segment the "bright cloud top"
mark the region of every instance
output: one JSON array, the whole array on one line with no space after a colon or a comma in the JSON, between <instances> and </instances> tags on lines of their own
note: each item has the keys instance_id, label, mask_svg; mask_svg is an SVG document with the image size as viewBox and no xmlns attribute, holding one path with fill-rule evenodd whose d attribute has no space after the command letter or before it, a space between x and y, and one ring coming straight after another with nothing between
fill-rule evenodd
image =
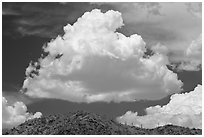
<instances>
[{"instance_id":1,"label":"bright cloud top","mask_svg":"<svg viewBox=\"0 0 204 137\"><path fill-rule=\"evenodd\" d=\"M169 63L167 56L157 53L149 57L144 57L146 50L145 43L140 35L134 34L129 37L117 32L116 29L123 26L123 21L120 12L111 10L104 13L97 9L90 12L87 12L72 25L69 24L64 27L65 34L54 39L44 47L44 51L50 53L45 57L41 57L38 63L30 64L26 71L27 78L24 82L23 88L26 89L26 94L32 97L55 98L67 100L75 102L89 102L104 101L108 102L113 101L117 102L124 101L130 101L144 99L148 99L153 100L160 99L170 94L180 92L183 83L178 79L176 74L169 70L165 65Z\"/></svg>"},{"instance_id":2,"label":"bright cloud top","mask_svg":"<svg viewBox=\"0 0 204 137\"><path fill-rule=\"evenodd\" d=\"M162 126L167 124L171 124L185 127L196 128L202 128L202 86L198 85L194 90L189 93L177 94L172 95L171 98L170 102L166 105L162 107L158 105L153 107L150 107L146 109L147 114L143 116L138 116L136 111L135 113L130 111L126 112L123 116L118 117L117 120L121 123L130 125L139 126L140 128L141 125L146 128L154 128L158 126Z\"/></svg>"},{"instance_id":3,"label":"bright cloud top","mask_svg":"<svg viewBox=\"0 0 204 137\"><path fill-rule=\"evenodd\" d=\"M6 99L7 98L2 97L2 127L5 128L12 128L19 125L19 124L23 123L27 120L36 118L40 118L42 115L42 113L40 112L36 112L34 115L28 112L27 113L27 108L25 104L22 102L15 102L11 107L8 103Z\"/></svg>"},{"instance_id":4,"label":"bright cloud top","mask_svg":"<svg viewBox=\"0 0 204 137\"><path fill-rule=\"evenodd\" d=\"M202 2L187 2L189 3L183 2L178 3L170 2L152 2L148 3L148 2L143 3L139 2L137 3L103 3L103 5L109 5L113 7L113 8L122 12L123 18L126 24L123 30L126 34L132 34L136 32L142 35L143 39L148 43L147 46L151 48L158 43L160 43L165 46L168 50L168 57L170 62L175 65L182 64L176 67L181 70L196 71L200 70L200 65L198 61L195 61L195 59L186 55L186 49L195 42L196 42L195 38L202 32ZM191 43L194 39L194 41L191 45Z\"/></svg>"}]
</instances>

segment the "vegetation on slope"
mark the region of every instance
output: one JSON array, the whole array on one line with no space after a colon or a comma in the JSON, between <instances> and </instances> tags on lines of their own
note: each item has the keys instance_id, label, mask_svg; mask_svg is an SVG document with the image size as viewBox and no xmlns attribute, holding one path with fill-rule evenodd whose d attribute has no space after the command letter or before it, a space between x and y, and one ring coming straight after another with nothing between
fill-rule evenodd
<instances>
[{"instance_id":1,"label":"vegetation on slope","mask_svg":"<svg viewBox=\"0 0 204 137\"><path fill-rule=\"evenodd\" d=\"M43 135L115 135L130 135L132 134L137 135L148 134L146 135L155 134L160 134L164 135L168 134L177 135L185 135L202 134L202 130L198 129L191 129L177 126L169 125L164 126L155 128L156 129L146 129L132 126L124 125L118 123L112 120L109 120L100 116L96 114L86 112L82 111L77 111L77 112L64 115L53 115L47 116L40 118L26 121L26 122L12 129L8 130L9 129L4 129L3 132L4 135L16 135L20 134L27 135L38 135L42 134Z\"/></svg>"}]
</instances>

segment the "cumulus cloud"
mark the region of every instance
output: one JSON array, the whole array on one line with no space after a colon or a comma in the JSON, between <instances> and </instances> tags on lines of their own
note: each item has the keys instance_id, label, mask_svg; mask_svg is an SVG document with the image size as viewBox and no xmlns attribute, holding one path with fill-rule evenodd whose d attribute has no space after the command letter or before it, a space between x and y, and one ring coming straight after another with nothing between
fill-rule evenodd
<instances>
[{"instance_id":1,"label":"cumulus cloud","mask_svg":"<svg viewBox=\"0 0 204 137\"><path fill-rule=\"evenodd\" d=\"M184 52L185 56L185 58L178 67L179 70L196 71L200 70L201 69L202 61L202 35L201 33L197 39L192 41L191 43Z\"/></svg>"},{"instance_id":2,"label":"cumulus cloud","mask_svg":"<svg viewBox=\"0 0 204 137\"><path fill-rule=\"evenodd\" d=\"M119 28L123 26L123 21L120 12L111 10L104 13L97 9L87 12L72 25L69 24L64 27L64 35L52 40L44 47L44 52L50 53L45 57L41 57L37 63L31 63L26 71L27 78L25 79L23 87L28 95L32 97L57 98L77 102L89 102L104 101L108 102L113 101L117 102L124 101L131 101L143 99L158 100L170 94L177 93L181 91L182 82L178 79L176 74L169 70L165 65L169 63L167 56L158 53L144 59L144 57L146 50L145 43L140 35L134 34L128 37L116 31Z\"/></svg>"},{"instance_id":3,"label":"cumulus cloud","mask_svg":"<svg viewBox=\"0 0 204 137\"><path fill-rule=\"evenodd\" d=\"M36 118L40 118L42 115L42 113L41 112L37 112L34 114L30 114L32 113L27 112L27 108L25 104L22 102L16 102L12 105L9 105L7 99L4 97L2 97L2 127L5 128L12 128L19 125L19 124L23 123L27 120Z\"/></svg>"},{"instance_id":4,"label":"cumulus cloud","mask_svg":"<svg viewBox=\"0 0 204 137\"><path fill-rule=\"evenodd\" d=\"M194 90L188 93L176 94L172 95L168 104L163 106L159 106L159 105L147 108L146 111L147 114L143 116L138 116L137 112L133 112L129 111L124 114L123 116L117 117L117 119L120 123L125 124L137 126L141 126L145 128L154 128L158 126L162 126L167 124L171 124L185 127L194 128L202 128L202 85L198 85Z\"/></svg>"},{"instance_id":5,"label":"cumulus cloud","mask_svg":"<svg viewBox=\"0 0 204 137\"><path fill-rule=\"evenodd\" d=\"M113 9L118 10L122 13L124 21L126 25L121 29L123 33L130 35L131 34L137 33L141 35L147 44L148 47L150 48L157 43L161 43L163 45L168 48L168 57L170 62L175 64L183 62L183 64L187 64L186 60L187 58L184 52L190 44L192 40L200 34L202 29L202 3L199 2L183 3L182 2L178 3L171 2L167 3L159 2L161 3L140 3L105 3L111 5ZM159 14L153 14L158 12ZM160 15L162 16L156 16Z\"/></svg>"}]
</instances>

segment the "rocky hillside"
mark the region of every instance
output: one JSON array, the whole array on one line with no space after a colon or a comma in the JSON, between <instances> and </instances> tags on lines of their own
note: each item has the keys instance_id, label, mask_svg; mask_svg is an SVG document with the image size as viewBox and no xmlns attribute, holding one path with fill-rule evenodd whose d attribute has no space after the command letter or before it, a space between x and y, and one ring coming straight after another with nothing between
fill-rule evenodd
<instances>
[{"instance_id":1,"label":"rocky hillside","mask_svg":"<svg viewBox=\"0 0 204 137\"><path fill-rule=\"evenodd\" d=\"M50 134L57 135L91 135L112 135L116 134L125 135L136 134L134 135L148 134L146 135L153 134L160 134L164 135L168 134L175 135L183 135L198 134L202 134L202 130L198 129L191 129L177 126L169 125L164 126L153 129L147 129L130 126L120 124L112 120L109 120L100 116L96 114L80 111L78 111L74 113L70 113L66 115L52 115L44 117L37 119L30 120L10 130L4 129L3 132L4 135L19 135L17 134L30 135L39 134L46 135Z\"/></svg>"}]
</instances>

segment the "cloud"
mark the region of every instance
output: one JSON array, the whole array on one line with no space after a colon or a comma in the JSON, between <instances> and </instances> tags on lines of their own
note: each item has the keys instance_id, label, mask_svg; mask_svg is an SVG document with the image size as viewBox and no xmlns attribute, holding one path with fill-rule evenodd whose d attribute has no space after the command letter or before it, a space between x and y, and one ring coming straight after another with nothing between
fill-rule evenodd
<instances>
[{"instance_id":1,"label":"cloud","mask_svg":"<svg viewBox=\"0 0 204 137\"><path fill-rule=\"evenodd\" d=\"M160 11L161 7L160 3L156 2L137 2L139 3L135 3L134 6L137 7L139 6L141 9L144 8L142 9L146 8L146 10L148 13L148 15L157 15L161 16L162 15Z\"/></svg>"},{"instance_id":2,"label":"cloud","mask_svg":"<svg viewBox=\"0 0 204 137\"><path fill-rule=\"evenodd\" d=\"M135 3L106 3L106 5L111 5L113 9L121 12L125 23L126 24L120 31L127 35L130 35L136 33L142 36L146 43L148 48L151 48L159 43L164 46L169 50L167 55L171 63L181 63L186 61L186 54L182 51L185 51L194 39L201 33L202 27L202 16L201 18L202 4L200 3L172 3L174 2L168 3L164 2L156 3L150 3L142 3L141 4ZM159 14L151 14L148 11L151 9L155 9ZM200 16L200 18L195 17L193 14Z\"/></svg>"},{"instance_id":3,"label":"cloud","mask_svg":"<svg viewBox=\"0 0 204 137\"><path fill-rule=\"evenodd\" d=\"M202 35L201 33L197 39L192 41L191 43L184 52L185 56L185 57L178 66L176 66L178 70L196 71L200 70L202 66Z\"/></svg>"},{"instance_id":4,"label":"cloud","mask_svg":"<svg viewBox=\"0 0 204 137\"><path fill-rule=\"evenodd\" d=\"M188 12L194 16L198 18L202 18L202 3L200 2L194 2L192 3L186 3L187 9Z\"/></svg>"},{"instance_id":5,"label":"cloud","mask_svg":"<svg viewBox=\"0 0 204 137\"><path fill-rule=\"evenodd\" d=\"M44 48L44 52L49 52L48 56L40 58L38 62L29 65L26 71L27 78L25 79L23 87L26 95L33 97L54 98L67 100L75 102L90 102L103 101L108 102L113 101L117 102L124 101L131 101L143 99L158 100L170 94L177 93L181 91L182 82L178 79L176 74L169 70L166 66L168 63L168 58L164 55L157 53L150 57L146 58L143 57L146 51L145 43L140 35L134 34L129 37L115 31L119 28L123 26L123 21L120 12L111 10L104 13L97 9L90 12L87 12L72 25L69 24L64 27L65 34L50 41Z\"/></svg>"},{"instance_id":6,"label":"cloud","mask_svg":"<svg viewBox=\"0 0 204 137\"><path fill-rule=\"evenodd\" d=\"M124 3L116 2L94 2L90 4L101 6L99 7L104 8L106 6L113 9L115 8L119 9L124 13L129 12L130 14L133 13L134 15L133 11L135 11L135 14L143 14L141 15L146 17L153 16L160 16L162 15L160 11L161 10L161 6L160 3L156 2L130 2L132 3L126 2L127 3L123 2Z\"/></svg>"},{"instance_id":7,"label":"cloud","mask_svg":"<svg viewBox=\"0 0 204 137\"><path fill-rule=\"evenodd\" d=\"M15 14L17 15L10 20L6 18L3 19L3 27L10 24L6 31L4 31L3 35L12 34L10 35L15 35L20 33L22 36L33 35L42 37L55 38L58 34L62 34L62 28L67 22L71 24L75 22L79 16L81 16L85 11L89 11L94 8L99 8L103 10L101 11L106 11L110 9L113 9L121 12L126 25L120 30L123 34L128 35L137 34L141 35L147 44L148 47L154 46L155 44L160 43L168 48L168 52L171 52L167 56L172 63L181 63L186 57L183 52L188 46L195 37L201 33L202 27L202 20L201 16L202 12L202 4L193 2L191 3L175 3L159 2L161 3L153 2L125 2L115 2L85 3L72 3L66 2L68 3L3 3L2 11L6 17L6 15L11 15ZM201 18L195 18L194 14Z\"/></svg>"},{"instance_id":8,"label":"cloud","mask_svg":"<svg viewBox=\"0 0 204 137\"><path fill-rule=\"evenodd\" d=\"M172 95L168 104L163 106L159 106L159 105L147 108L146 107L146 112L147 114L143 116L138 116L136 112L127 111L123 116L117 117L117 119L120 123L137 126L141 126L145 128L154 128L158 126L162 126L167 124L171 124L185 127L194 128L202 128L202 85L198 85L194 90L188 93L176 94Z\"/></svg>"},{"instance_id":9,"label":"cloud","mask_svg":"<svg viewBox=\"0 0 204 137\"><path fill-rule=\"evenodd\" d=\"M163 45L162 45L159 43L157 43L157 44L151 47L151 50L156 53L162 54L163 55L167 55L169 52L167 47Z\"/></svg>"},{"instance_id":10,"label":"cloud","mask_svg":"<svg viewBox=\"0 0 204 137\"><path fill-rule=\"evenodd\" d=\"M33 102L32 98L30 98L24 94L23 94L19 92L16 91L18 90L14 90L12 91L4 91L2 92L2 96L8 100L10 100L8 101L12 104L14 104L14 103L19 101L24 103L26 105L31 104L29 103Z\"/></svg>"},{"instance_id":11,"label":"cloud","mask_svg":"<svg viewBox=\"0 0 204 137\"><path fill-rule=\"evenodd\" d=\"M82 15L82 13L86 11L91 9L91 7L89 3L78 3L80 2L74 3L67 3L63 5L64 4L58 3L50 3L44 2L37 3L39 2L31 3L27 2L23 3L8 2L4 2L2 5L2 12L4 16L3 23L5 26L9 24L12 28L13 29L7 28L7 30L3 34L15 36L15 35L30 36L36 36L46 38L52 38L56 37L59 33L62 33L62 28L67 22L72 23L80 16Z\"/></svg>"},{"instance_id":12,"label":"cloud","mask_svg":"<svg viewBox=\"0 0 204 137\"><path fill-rule=\"evenodd\" d=\"M22 102L16 102L12 105L9 105L7 99L4 97L2 97L2 127L5 128L12 128L19 125L19 124L23 123L27 120L36 118L40 118L42 115L42 113L41 112L37 112L34 114L30 114L32 113L27 112L27 108L25 104Z\"/></svg>"}]
</instances>

